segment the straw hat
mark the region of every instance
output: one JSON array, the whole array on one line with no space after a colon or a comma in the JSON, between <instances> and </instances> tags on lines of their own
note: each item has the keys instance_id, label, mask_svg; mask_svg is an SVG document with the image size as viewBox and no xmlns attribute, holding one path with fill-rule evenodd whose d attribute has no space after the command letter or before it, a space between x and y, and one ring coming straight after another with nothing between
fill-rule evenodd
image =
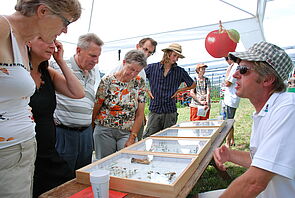
<instances>
[{"instance_id":1,"label":"straw hat","mask_svg":"<svg viewBox=\"0 0 295 198\"><path fill-rule=\"evenodd\" d=\"M183 56L182 53L182 49L181 45L177 44L178 43L174 43L170 45L166 48L161 50L164 52L167 52L165 51L169 50L173 51L178 54L180 58L185 58L184 54Z\"/></svg>"},{"instance_id":2,"label":"straw hat","mask_svg":"<svg viewBox=\"0 0 295 198\"><path fill-rule=\"evenodd\" d=\"M208 66L202 63L196 65L196 70L194 70L198 73L200 68L204 67L207 68Z\"/></svg>"},{"instance_id":3,"label":"straw hat","mask_svg":"<svg viewBox=\"0 0 295 198\"><path fill-rule=\"evenodd\" d=\"M196 69L201 69L199 68L206 67L207 69L208 66L202 63L201 64L197 64L196 67Z\"/></svg>"}]
</instances>

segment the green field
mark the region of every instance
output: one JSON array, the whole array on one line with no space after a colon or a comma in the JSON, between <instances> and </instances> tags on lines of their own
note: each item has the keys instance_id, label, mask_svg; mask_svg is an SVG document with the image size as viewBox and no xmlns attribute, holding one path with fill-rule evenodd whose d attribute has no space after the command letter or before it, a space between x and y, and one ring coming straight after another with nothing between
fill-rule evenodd
<instances>
[{"instance_id":1,"label":"green field","mask_svg":"<svg viewBox=\"0 0 295 198\"><path fill-rule=\"evenodd\" d=\"M235 125L234 123L235 131L235 145L230 148L246 151L250 150L249 149L249 145L251 130L252 121L251 117L254 111L254 109L249 100L245 99L241 99L240 105L236 112L235 119ZM188 197L191 197L199 192L204 192L212 190L221 189L227 187L233 179L241 175L245 170L245 168L237 166L231 163L227 163L228 171L229 175L233 178L231 181L226 181L222 179L222 178L218 176L217 172L213 166L209 165L199 180L197 184L193 189ZM179 112L178 122L189 121L189 107L182 107L178 104L178 114ZM210 119L218 118L217 117L219 114L219 103L213 103L211 109L210 115Z\"/></svg>"}]
</instances>

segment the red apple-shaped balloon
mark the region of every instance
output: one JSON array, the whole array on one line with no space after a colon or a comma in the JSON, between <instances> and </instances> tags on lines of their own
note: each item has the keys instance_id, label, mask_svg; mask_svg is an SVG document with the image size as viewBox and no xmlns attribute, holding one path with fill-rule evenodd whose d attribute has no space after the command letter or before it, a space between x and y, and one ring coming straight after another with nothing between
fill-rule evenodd
<instances>
[{"instance_id":1,"label":"red apple-shaped balloon","mask_svg":"<svg viewBox=\"0 0 295 198\"><path fill-rule=\"evenodd\" d=\"M218 30L211 31L207 36L205 40L205 47L207 51L212 57L217 58L225 57L227 56L229 52L234 52L239 41L239 34L236 30L232 29L228 30L223 29L223 28L220 21L220 29Z\"/></svg>"}]
</instances>

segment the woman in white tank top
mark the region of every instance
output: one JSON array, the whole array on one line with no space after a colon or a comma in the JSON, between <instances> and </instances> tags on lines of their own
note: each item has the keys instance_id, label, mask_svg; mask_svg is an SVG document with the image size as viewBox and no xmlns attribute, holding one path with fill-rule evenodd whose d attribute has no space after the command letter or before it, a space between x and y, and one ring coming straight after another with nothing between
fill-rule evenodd
<instances>
[{"instance_id":1,"label":"woman in white tank top","mask_svg":"<svg viewBox=\"0 0 295 198\"><path fill-rule=\"evenodd\" d=\"M45 42L52 42L59 35L63 32L67 33L67 25L79 18L81 14L81 7L78 0L18 0L15 7L16 12L9 16L0 16L0 185L0 197L10 198L11 197L32 197L32 180L34 169L34 164L36 153L36 148L35 133L34 129L35 125L28 105L30 97L35 92L35 84L31 77L29 72L30 68L25 44L37 36L40 36Z\"/></svg>"}]
</instances>

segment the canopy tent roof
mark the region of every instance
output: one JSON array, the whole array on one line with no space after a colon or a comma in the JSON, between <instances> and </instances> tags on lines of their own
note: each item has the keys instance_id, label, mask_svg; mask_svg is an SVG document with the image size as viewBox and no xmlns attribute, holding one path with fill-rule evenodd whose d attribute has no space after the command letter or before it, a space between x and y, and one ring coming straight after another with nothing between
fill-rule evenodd
<instances>
[{"instance_id":1,"label":"canopy tent roof","mask_svg":"<svg viewBox=\"0 0 295 198\"><path fill-rule=\"evenodd\" d=\"M61 35L58 39L63 42L65 50L65 59L71 56L75 53L76 43L79 36L88 32L95 32L105 43L100 60L99 67L102 72L106 72L118 65L118 49L122 52L121 58L128 51L134 48L140 39L147 36L155 39L158 43L157 50L155 54L148 59L148 63L160 61L163 54L161 50L170 44L176 42L182 45L184 54L187 58L179 60L178 64L188 70L193 68L196 63L204 62L209 65L207 74L221 75L225 72L226 62L222 59L215 59L210 56L205 49L204 42L205 37L210 31L218 29L218 21L222 21L224 28L229 29L235 29L240 33L241 39L236 51L240 51L251 46L254 43L265 39L268 41L266 34L272 36L278 34L282 34L281 39L285 39L285 46L295 46L295 39L288 39L286 31L279 31L282 24L277 23L277 28L273 28L272 31L264 32L265 18L268 5L277 2L276 6L278 9L277 13L273 12L277 18L271 20L272 25L282 14L287 15L291 22L295 20L294 9L295 11L295 0L219 0L187 0L182 2L174 0L151 0L147 1L129 0L117 1L119 0L80 0L83 9L81 18L76 22L70 25L66 35ZM7 14L14 12L15 1L3 1L0 9L0 13ZM294 26L287 27L292 29L294 33ZM270 40L270 42L276 43L277 40ZM289 8L294 11L285 11Z\"/></svg>"},{"instance_id":2,"label":"canopy tent roof","mask_svg":"<svg viewBox=\"0 0 295 198\"><path fill-rule=\"evenodd\" d=\"M90 32L95 32L106 42L103 51L100 62L100 69L104 71L117 65L119 49L123 55L128 51L133 49L140 39L144 37L153 37L158 43L157 51L153 56L149 58L149 62L156 62L160 60L162 56L162 49L174 42L181 44L186 58L179 61L179 64L187 67L197 62L205 62L212 61L212 57L206 52L204 45L204 39L209 32L219 28L219 20L223 21L223 26L227 29L235 29L241 34L241 43L237 46L242 50L249 47L254 43L265 39L261 23L264 15L266 0L249 0L246 2L242 0L205 0L199 1L191 0L187 0L182 3L174 0L161 0L163 1L151 0L143 5L141 1L131 0L118 1L112 0L107 1L83 0L81 2L84 8L81 19L70 28L68 34L61 37L60 39L70 45L75 45L70 35L77 32L82 33L81 25ZM71 30L73 29L79 26L79 30Z\"/></svg>"}]
</instances>

